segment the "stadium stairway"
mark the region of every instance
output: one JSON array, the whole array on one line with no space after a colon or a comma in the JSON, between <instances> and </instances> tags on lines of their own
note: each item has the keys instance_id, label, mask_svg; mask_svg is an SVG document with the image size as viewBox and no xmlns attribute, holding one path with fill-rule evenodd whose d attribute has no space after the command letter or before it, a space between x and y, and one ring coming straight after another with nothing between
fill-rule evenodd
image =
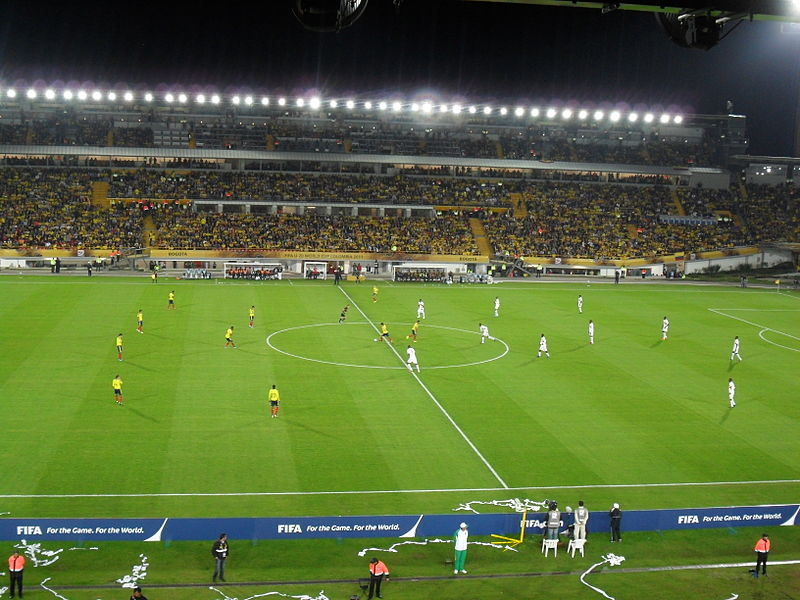
<instances>
[{"instance_id":1,"label":"stadium stairway","mask_svg":"<svg viewBox=\"0 0 800 600\"><path fill-rule=\"evenodd\" d=\"M150 214L146 214L143 219L142 246L146 248L152 247L157 243L158 237L158 232L154 220Z\"/></svg>"},{"instance_id":2,"label":"stadium stairway","mask_svg":"<svg viewBox=\"0 0 800 600\"><path fill-rule=\"evenodd\" d=\"M113 127L110 127L107 133L106 138L106 146L109 147L113 147L114 145L114 131Z\"/></svg>"},{"instance_id":3,"label":"stadium stairway","mask_svg":"<svg viewBox=\"0 0 800 600\"><path fill-rule=\"evenodd\" d=\"M91 184L91 200L93 205L99 206L108 209L111 205L108 195L110 184L104 181L93 181Z\"/></svg>"},{"instance_id":4,"label":"stadium stairway","mask_svg":"<svg viewBox=\"0 0 800 600\"><path fill-rule=\"evenodd\" d=\"M628 224L627 227L630 240L634 240L638 237L639 233L636 225L630 224Z\"/></svg>"},{"instance_id":5,"label":"stadium stairway","mask_svg":"<svg viewBox=\"0 0 800 600\"><path fill-rule=\"evenodd\" d=\"M267 134L265 142L265 147L266 151L271 152L275 150L275 140L273 135L271 134Z\"/></svg>"},{"instance_id":6,"label":"stadium stairway","mask_svg":"<svg viewBox=\"0 0 800 600\"><path fill-rule=\"evenodd\" d=\"M352 151L352 147L353 143L351 138L345 138L343 142L343 148L345 153L351 153Z\"/></svg>"},{"instance_id":7,"label":"stadium stairway","mask_svg":"<svg viewBox=\"0 0 800 600\"><path fill-rule=\"evenodd\" d=\"M504 157L504 150L502 145L499 140L495 142L496 155L498 159L503 159Z\"/></svg>"},{"instance_id":8,"label":"stadium stairway","mask_svg":"<svg viewBox=\"0 0 800 600\"><path fill-rule=\"evenodd\" d=\"M488 256L493 255L493 250L488 240L485 228L482 221L477 218L469 218L469 224L472 232L475 239L478 250L481 255Z\"/></svg>"},{"instance_id":9,"label":"stadium stairway","mask_svg":"<svg viewBox=\"0 0 800 600\"><path fill-rule=\"evenodd\" d=\"M197 140L196 136L194 132L189 133L188 149L193 149L197 148Z\"/></svg>"},{"instance_id":10,"label":"stadium stairway","mask_svg":"<svg viewBox=\"0 0 800 600\"><path fill-rule=\"evenodd\" d=\"M685 210L681 202L678 194L677 189L673 189L671 193L671 197L673 206L675 211L675 214L681 216L685 216L686 214Z\"/></svg>"},{"instance_id":11,"label":"stadium stairway","mask_svg":"<svg viewBox=\"0 0 800 600\"><path fill-rule=\"evenodd\" d=\"M512 204L513 210L513 217L520 219L525 218L528 214L527 204L524 199L522 193L510 193L509 196Z\"/></svg>"}]
</instances>

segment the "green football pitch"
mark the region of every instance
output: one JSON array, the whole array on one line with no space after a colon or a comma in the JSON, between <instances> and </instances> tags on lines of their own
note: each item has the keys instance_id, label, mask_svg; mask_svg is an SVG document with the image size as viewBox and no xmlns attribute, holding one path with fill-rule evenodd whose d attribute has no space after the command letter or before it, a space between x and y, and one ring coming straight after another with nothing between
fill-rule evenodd
<instances>
[{"instance_id":1,"label":"green football pitch","mask_svg":"<svg viewBox=\"0 0 800 600\"><path fill-rule=\"evenodd\" d=\"M563 506L584 499L591 510L606 510L614 501L629 509L796 503L800 494L800 362L800 294L772 290L677 284L536 283L511 281L491 286L446 286L381 282L377 303L372 301L372 283L335 285L331 282L150 281L136 278L7 276L0 278L0 316L3 326L0 372L0 418L3 446L0 457L0 510L16 517L213 517L446 513L462 502L511 498L556 499ZM415 347L422 373L412 374L403 365L419 298L427 308ZM270 418L266 390L276 383L282 399L279 418ZM119 373L124 383L124 407L115 404L110 380ZM375 343L379 323L387 323L394 344ZM729 360L733 337L740 336L742 362ZM541 333L547 336L551 357L536 358ZM728 408L728 378L735 380L737 407ZM225 348L224 331L233 324L236 349ZM118 362L114 337L124 334L124 360ZM479 323L487 324L492 338L481 345ZM136 332L136 312L144 310L144 334ZM662 317L670 319L669 339L661 340ZM595 344L588 344L588 320L596 324ZM256 306L255 327L248 328L248 307ZM174 289L176 310L167 310L167 293ZM346 322L337 324L343 306L349 305ZM496 295L502 301L498 317L492 309ZM579 293L584 299L583 314L575 306Z\"/></svg>"}]
</instances>

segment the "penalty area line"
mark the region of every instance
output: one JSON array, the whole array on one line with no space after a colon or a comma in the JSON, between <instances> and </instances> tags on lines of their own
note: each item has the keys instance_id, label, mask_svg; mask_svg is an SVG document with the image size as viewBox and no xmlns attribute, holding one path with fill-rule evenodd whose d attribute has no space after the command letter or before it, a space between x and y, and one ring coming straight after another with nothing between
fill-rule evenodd
<instances>
[{"instance_id":1,"label":"penalty area line","mask_svg":"<svg viewBox=\"0 0 800 600\"><path fill-rule=\"evenodd\" d=\"M450 423L479 458L505 490L509 487L479 450L446 410L414 371L409 367L410 373ZM364 312L360 307L342 287L338 287L339 290L369 323L381 339L381 333L374 323ZM406 364L404 360L390 342L389 346L391 350L402 364Z\"/></svg>"},{"instance_id":2,"label":"penalty area line","mask_svg":"<svg viewBox=\"0 0 800 600\"><path fill-rule=\"evenodd\" d=\"M599 484L507 487L459 488L423 489L380 490L338 490L263 492L168 492L146 493L105 493L83 494L0 494L1 499L61 499L84 498L138 498L171 497L257 497L351 495L410 494L491 492L569 490L643 488L689 487L745 485L795 484L800 483L800 479L789 479L787 480L761 480L739 481L648 483L628 484Z\"/></svg>"}]
</instances>

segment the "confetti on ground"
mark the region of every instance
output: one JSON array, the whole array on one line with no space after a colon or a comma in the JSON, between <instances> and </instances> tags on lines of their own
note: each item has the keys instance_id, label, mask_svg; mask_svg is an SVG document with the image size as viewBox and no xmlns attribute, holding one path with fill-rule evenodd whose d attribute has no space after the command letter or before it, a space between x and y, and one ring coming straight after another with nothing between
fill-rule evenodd
<instances>
[{"instance_id":1,"label":"confetti on ground","mask_svg":"<svg viewBox=\"0 0 800 600\"><path fill-rule=\"evenodd\" d=\"M143 554L139 554L140 564L133 565L131 574L124 576L114 581L121 584L123 588L133 588L137 586L139 580L145 578L147 574L147 568L149 565L148 558Z\"/></svg>"},{"instance_id":2,"label":"confetti on ground","mask_svg":"<svg viewBox=\"0 0 800 600\"><path fill-rule=\"evenodd\" d=\"M389 552L396 553L398 552L397 548L406 545L424 545L436 543L442 543L453 544L453 540L436 538L437 539L427 539L420 541L409 541L399 542L394 544L388 548L365 548L358 552L358 556L364 557L369 552ZM468 542L468 545L486 546L498 549L518 551L514 548L511 548L503 545L485 542Z\"/></svg>"},{"instance_id":3,"label":"confetti on ground","mask_svg":"<svg viewBox=\"0 0 800 600\"><path fill-rule=\"evenodd\" d=\"M483 505L496 506L510 508L516 512L521 513L527 511L537 512L538 511L547 510L551 500L536 501L528 499L511 498L513 499L485 501L473 501L461 504L452 510L455 511L469 511L477 514L481 514L473 508L473 505Z\"/></svg>"},{"instance_id":4,"label":"confetti on ground","mask_svg":"<svg viewBox=\"0 0 800 600\"><path fill-rule=\"evenodd\" d=\"M274 591L255 595L240 599L236 597L232 597L228 596L221 590L210 585L209 589L215 591L220 594L222 600L252 600L257 598L261 598L274 595L275 596L300 600L331 600L321 591L317 596L301 595L290 595Z\"/></svg>"}]
</instances>

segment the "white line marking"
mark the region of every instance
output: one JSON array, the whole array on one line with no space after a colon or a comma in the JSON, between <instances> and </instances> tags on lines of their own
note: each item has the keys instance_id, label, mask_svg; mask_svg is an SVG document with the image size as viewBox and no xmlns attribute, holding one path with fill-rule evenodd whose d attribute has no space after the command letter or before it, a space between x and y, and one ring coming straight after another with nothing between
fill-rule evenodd
<instances>
[{"instance_id":1,"label":"white line marking","mask_svg":"<svg viewBox=\"0 0 800 600\"><path fill-rule=\"evenodd\" d=\"M458 425L419 377L413 370L409 369L409 372L451 424L504 488L509 487L492 466ZM342 287L338 287L339 291L346 296L350 302L369 323L378 335L380 340L380 331L359 306ZM388 343L389 347L401 363L405 365L406 363L391 343Z\"/></svg>"},{"instance_id":2,"label":"white line marking","mask_svg":"<svg viewBox=\"0 0 800 600\"><path fill-rule=\"evenodd\" d=\"M728 568L753 567L755 563L751 562L731 563L724 563L701 565L667 566L661 567L627 568L614 571L617 573L650 572L688 570L716 569L721 568ZM771 567L775 565L787 565L800 564L800 560L794 560L774 561L770 560L768 564Z\"/></svg>"},{"instance_id":3,"label":"white line marking","mask_svg":"<svg viewBox=\"0 0 800 600\"><path fill-rule=\"evenodd\" d=\"M708 310L721 311L740 311L763 312L800 312L800 309L769 309L747 308L716 308Z\"/></svg>"},{"instance_id":4,"label":"white line marking","mask_svg":"<svg viewBox=\"0 0 800 600\"><path fill-rule=\"evenodd\" d=\"M762 329L758 334L760 338L764 341L768 343L791 351L800 352L800 349L788 347L777 343L768 339L763 335L765 331L768 331L768 329Z\"/></svg>"},{"instance_id":5,"label":"white line marking","mask_svg":"<svg viewBox=\"0 0 800 600\"><path fill-rule=\"evenodd\" d=\"M318 323L291 327L276 331L267 336L265 343L272 349L282 354L302 360L336 366L358 368L395 370L407 370L406 366L386 366L344 363L312 358L291 353L275 346L271 341L274 336L289 331L316 327L331 326L338 327L342 325L362 325L368 323L362 322L346 322L344 323ZM508 345L502 340L498 338L493 338L504 346L504 350L502 354L488 359L467 363L449 365L429 366L425 370L438 369L459 368L480 365L498 360L506 356L510 350ZM426 327L451 330L466 333L472 335L479 335L481 333L452 327L427 324Z\"/></svg>"},{"instance_id":6,"label":"white line marking","mask_svg":"<svg viewBox=\"0 0 800 600\"><path fill-rule=\"evenodd\" d=\"M772 331L786 336L794 339L800 342L800 337L795 336L773 328L744 319L731 315L725 313L718 309L709 308L708 310L717 314L733 319L740 321L753 326L761 328L764 330Z\"/></svg>"},{"instance_id":7,"label":"white line marking","mask_svg":"<svg viewBox=\"0 0 800 600\"><path fill-rule=\"evenodd\" d=\"M0 494L0 498L17 499L33 499L116 498L190 497L261 497L347 495L452 493L475 492L565 490L647 488L674 487L694 487L739 485L800 484L800 479L788 479L784 480L762 480L738 481L654 483L566 485L509 487L420 489L384 490L340 490L265 492L207 492L195 493L191 492L135 493L57 494Z\"/></svg>"}]
</instances>

